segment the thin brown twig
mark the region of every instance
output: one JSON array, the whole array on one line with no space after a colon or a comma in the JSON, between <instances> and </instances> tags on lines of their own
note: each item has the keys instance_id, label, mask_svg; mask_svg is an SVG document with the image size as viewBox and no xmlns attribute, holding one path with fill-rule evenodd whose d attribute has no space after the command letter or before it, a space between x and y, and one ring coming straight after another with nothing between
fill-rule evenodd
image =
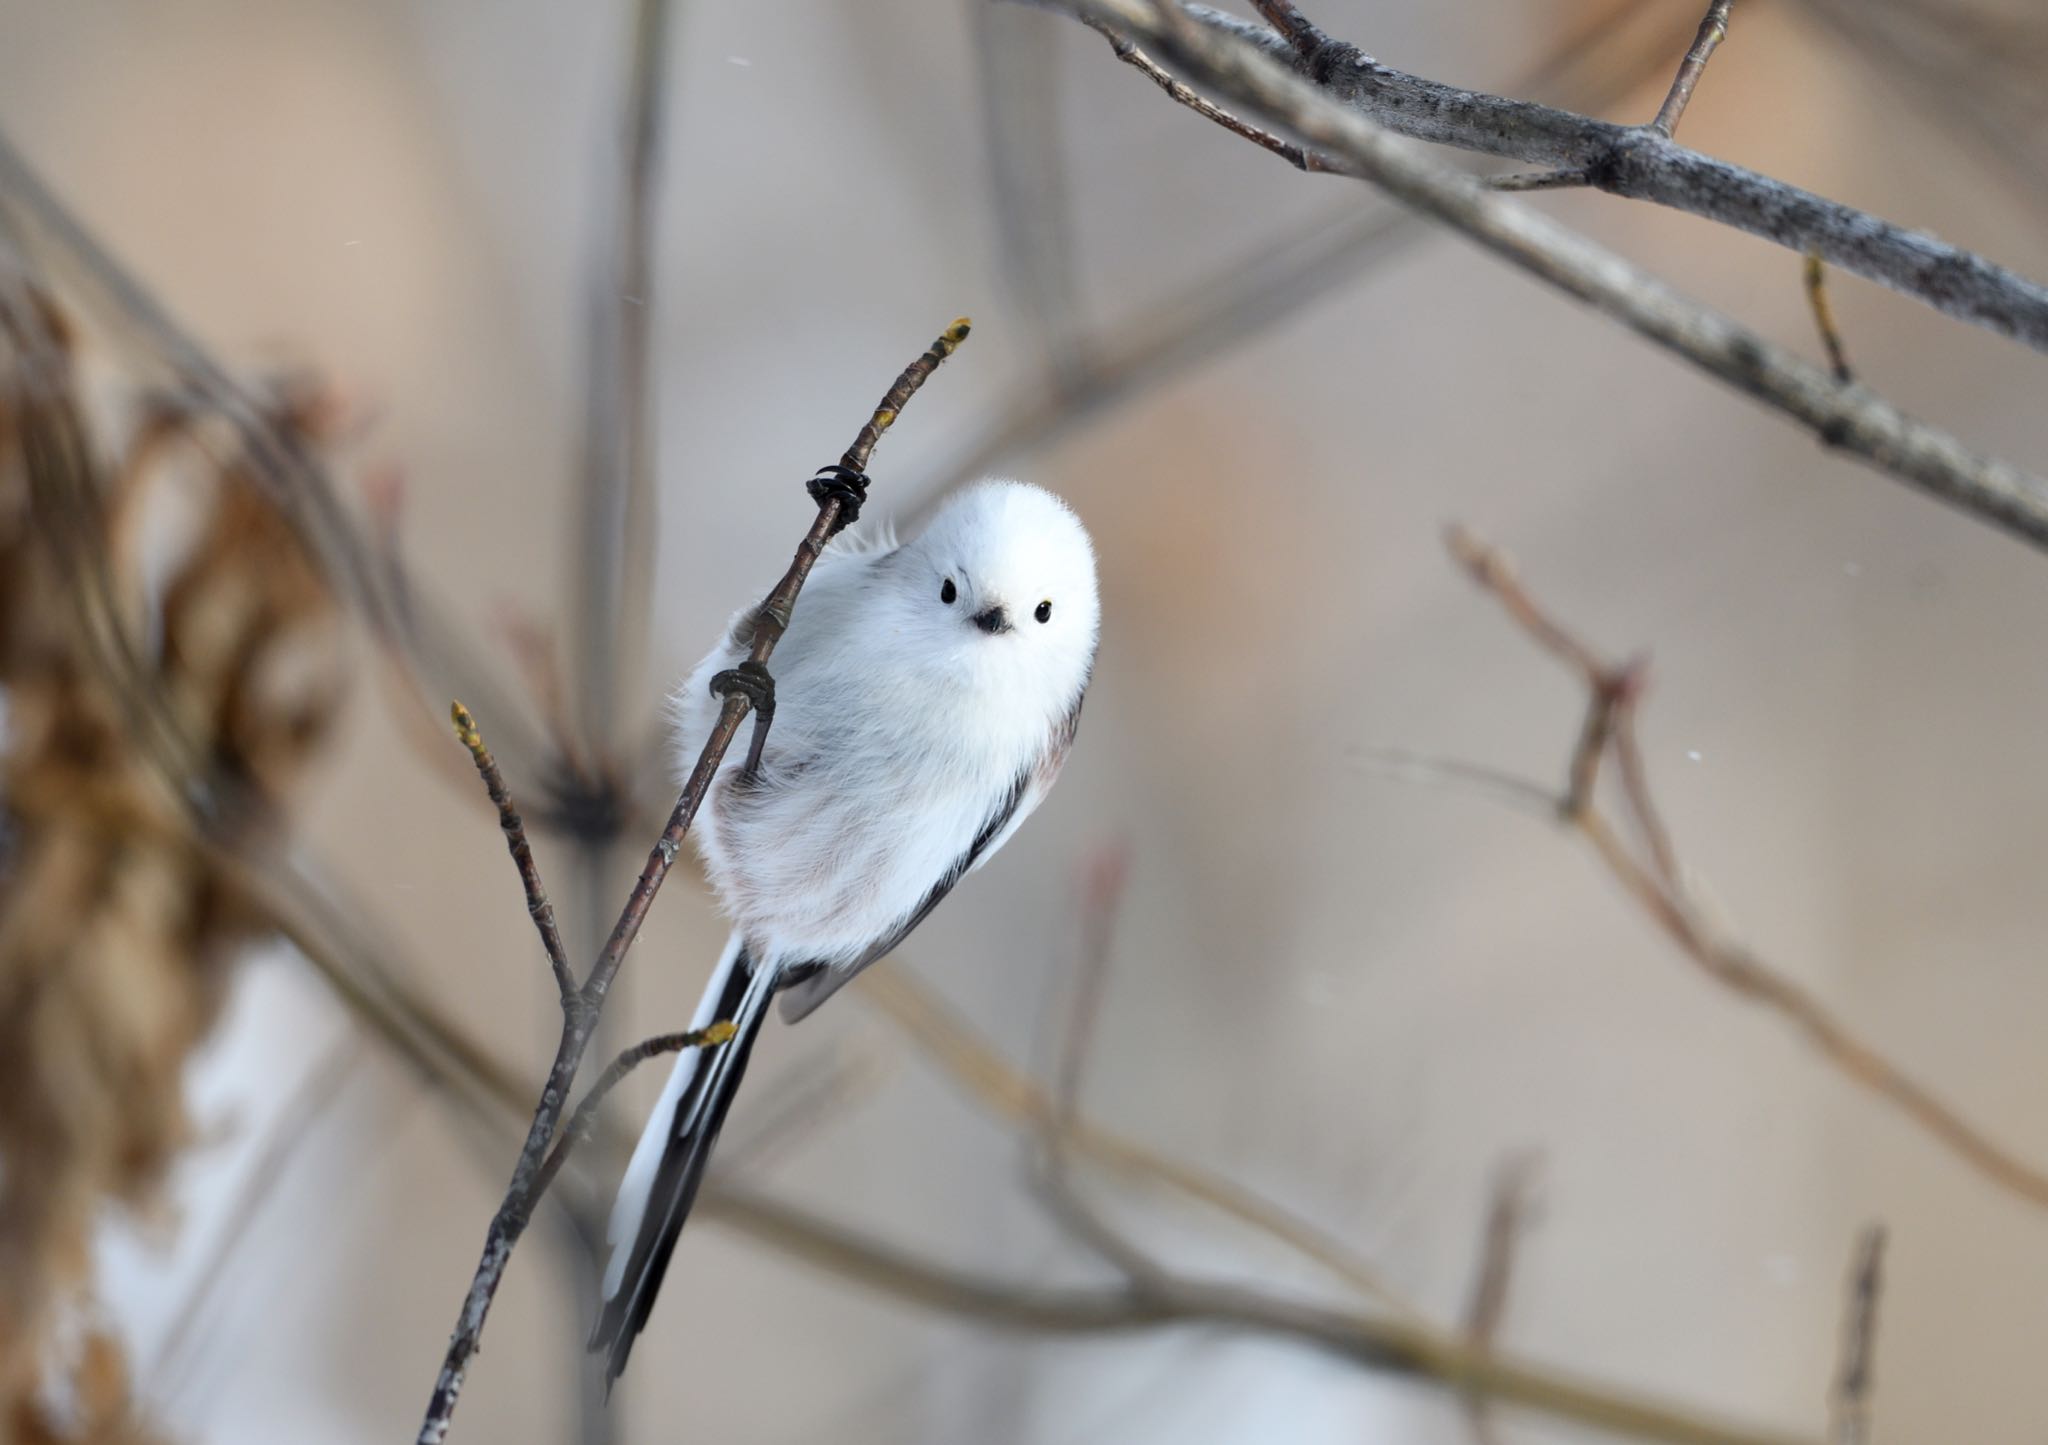
<instances>
[{"instance_id":1,"label":"thin brown twig","mask_svg":"<svg viewBox=\"0 0 2048 1445\"><path fill-rule=\"evenodd\" d=\"M1031 1175L1037 1194L1056 1219L1093 1251L1122 1273L1132 1290L1146 1292L1165 1288L1171 1277L1166 1269L1095 1207L1072 1178L1071 1137L1079 1120L1082 1081L1105 995L1111 960L1114 925L1128 871L1128 851L1118 844L1100 850L1085 865L1081 910L1081 946L1071 984L1071 1001L1059 1051L1052 1105L1041 1120Z\"/></svg>"},{"instance_id":2,"label":"thin brown twig","mask_svg":"<svg viewBox=\"0 0 2048 1445\"><path fill-rule=\"evenodd\" d=\"M1247 1331L1308 1344L1368 1368L1435 1382L1457 1392L1474 1393L1611 1434L1674 1445L1812 1445L1805 1437L1726 1423L1510 1360L1475 1347L1454 1332L1373 1314L1302 1303L1235 1286L1176 1280L1161 1294L1124 1289L1057 1289L996 1280L940 1266L774 1199L728 1186L706 1192L704 1208L722 1223L804 1262L916 1306L950 1313L996 1328L1074 1335L1114 1334L1175 1325L1202 1325Z\"/></svg>"},{"instance_id":3,"label":"thin brown twig","mask_svg":"<svg viewBox=\"0 0 2048 1445\"><path fill-rule=\"evenodd\" d=\"M1790 1022L1827 1063L1846 1079L1900 1109L1923 1132L1990 1181L2037 1206L2048 1208L2048 1174L2006 1149L1842 1023L1815 996L1771 968L1744 946L1719 937L1686 886L1641 773L1638 753L1630 801L1640 829L1653 840L1654 863L1642 863L1606 814L1594 806L1571 812L1560 798L1559 815L1588 840L1615 880L1710 978ZM1449 540L1453 556L1541 646L1566 661L1591 687L1616 671L1558 622L1521 586L1504 555L1455 528ZM1634 732L1634 708L1615 714L1614 735ZM1623 753L1638 748L1632 736Z\"/></svg>"},{"instance_id":4,"label":"thin brown twig","mask_svg":"<svg viewBox=\"0 0 2048 1445\"><path fill-rule=\"evenodd\" d=\"M1505 1312L1518 1244L1531 1221L1540 1156L1528 1151L1503 1160L1495 1172L1483 1236L1480 1265L1476 1271L1465 1315L1465 1330L1475 1342L1490 1347L1497 1338Z\"/></svg>"},{"instance_id":5,"label":"thin brown twig","mask_svg":"<svg viewBox=\"0 0 2048 1445\"><path fill-rule=\"evenodd\" d=\"M417 1438L420 1445L439 1445L446 1437L468 1369L511 1252L527 1226L540 1197L534 1188L611 985L682 845L715 775L752 704L745 691L727 690L720 714L605 943L581 985L562 995L563 1025L558 1045L505 1195L487 1228L485 1245L465 1298ZM837 495L826 491L786 573L756 610L749 663L762 669L786 630L799 592L828 540L841 526L842 503ZM969 333L966 319L957 320L898 376L839 463L849 472L862 474L876 444L907 402ZM753 754L757 759L766 720L755 729Z\"/></svg>"},{"instance_id":6,"label":"thin brown twig","mask_svg":"<svg viewBox=\"0 0 2048 1445\"><path fill-rule=\"evenodd\" d=\"M460 701L451 704L451 716L458 740L468 750L492 804L496 807L500 824L524 890L527 912L541 938L561 1000L567 1005L577 987L552 904L543 885L523 823L499 767L480 734L473 716Z\"/></svg>"},{"instance_id":7,"label":"thin brown twig","mask_svg":"<svg viewBox=\"0 0 2048 1445\"><path fill-rule=\"evenodd\" d=\"M784 1256L908 1305L944 1312L986 1327L1060 1335L1119 1334L1178 1325L1224 1327L1309 1345L1363 1366L1495 1397L1538 1413L1617 1434L1675 1445L1812 1445L1798 1436L1743 1427L1568 1375L1475 1351L1461 1340L1413 1319L1310 1306L1250 1291L1188 1283L1164 1299L1140 1300L1130 1290L1062 1290L962 1273L740 1185L728 1178L708 1180L698 1206L704 1217ZM391 1028L379 1013L364 1013L365 997L343 986L341 1000L421 1073L421 1077L475 1121L517 1129L525 1107L516 1072L450 1022L444 1046L416 1052L402 1042L416 1031L410 1023ZM331 959L330 981L352 979L366 961ZM887 968L869 970L857 986L871 993ZM606 1135L607 1147L623 1154L631 1139ZM357 950L360 940L339 939L342 951ZM564 1173L574 1178L577 1154ZM325 957L327 941L312 939Z\"/></svg>"},{"instance_id":8,"label":"thin brown twig","mask_svg":"<svg viewBox=\"0 0 2048 1445\"><path fill-rule=\"evenodd\" d=\"M1870 1224L1860 1232L1850 1277L1844 1320L1840 1363L1832 1398L1831 1445L1868 1445L1872 1437L1870 1404L1873 1376L1878 1305L1882 1287L1882 1264L1887 1235L1883 1224Z\"/></svg>"},{"instance_id":9,"label":"thin brown twig","mask_svg":"<svg viewBox=\"0 0 2048 1445\"><path fill-rule=\"evenodd\" d=\"M1117 58L1147 76L1175 101L1225 129L1277 155L1304 172L1329 170L1320 157L1300 146L1250 124L1202 96L1162 67L1126 36L1099 20L1084 17L1084 22L1105 37Z\"/></svg>"},{"instance_id":10,"label":"thin brown twig","mask_svg":"<svg viewBox=\"0 0 2048 1445\"><path fill-rule=\"evenodd\" d=\"M1081 947L1072 983L1072 997L1057 1066L1054 1116L1061 1129L1079 1117L1082 1080L1104 999L1111 959L1114 929L1129 870L1129 857L1126 845L1114 844L1099 849L1084 865L1081 910Z\"/></svg>"},{"instance_id":11,"label":"thin brown twig","mask_svg":"<svg viewBox=\"0 0 2048 1445\"><path fill-rule=\"evenodd\" d=\"M1671 888L1679 887L1680 869L1670 834L1650 789L1637 726L1637 714L1644 689L1640 683L1628 690L1621 701L1612 737L1624 799L1632 821L1659 877Z\"/></svg>"},{"instance_id":12,"label":"thin brown twig","mask_svg":"<svg viewBox=\"0 0 2048 1445\"><path fill-rule=\"evenodd\" d=\"M1683 59L1666 97L1650 126L1668 138L1673 134L1712 55L1726 37L1733 0L1711 0L1691 48Z\"/></svg>"},{"instance_id":13,"label":"thin brown twig","mask_svg":"<svg viewBox=\"0 0 2048 1445\"><path fill-rule=\"evenodd\" d=\"M705 1028L651 1037L622 1051L594 1081L556 1139L554 1147L533 1179L532 1192L536 1197L544 1194L567 1160L573 1149L592 1135L604 1100L631 1071L654 1057L690 1049L717 1047L729 1042L737 1030L730 1020L719 1020Z\"/></svg>"},{"instance_id":14,"label":"thin brown twig","mask_svg":"<svg viewBox=\"0 0 2048 1445\"><path fill-rule=\"evenodd\" d=\"M1518 580L1511 558L1458 524L1446 528L1445 543L1454 560L1485 591L1492 595L1542 648L1566 663L1590 689L1597 687L1607 670L1599 654L1554 620Z\"/></svg>"},{"instance_id":15,"label":"thin brown twig","mask_svg":"<svg viewBox=\"0 0 2048 1445\"><path fill-rule=\"evenodd\" d=\"M1248 1291L1181 1283L1163 1300L1139 1300L1128 1289L1064 1291L965 1275L723 1179L708 1180L699 1208L706 1217L784 1255L913 1306L943 1311L990 1327L1058 1334L1119 1333L1178 1325L1221 1326L1311 1345L1358 1364L1436 1383L1460 1393L1483 1393L1555 1418L1672 1445L1808 1445L1798 1437L1724 1423L1687 1410L1479 1351L1401 1310L1394 1315L1325 1309ZM392 1013L352 981L385 965L377 943L348 933L353 914L308 927L302 896L284 900L295 938L314 956L345 1006L462 1113L479 1124L517 1128L525 1107L516 1072L452 1020L434 1017L430 1001L401 994ZM1286 1217L1233 1184L1166 1159L1156 1172L1140 1167L1155 1156L1134 1145L1105 1148L1114 1138L1083 1122L1076 1134L1102 1160L1233 1214L1314 1258L1325 1257L1312 1238L1304 1245ZM976 1095L992 1088L1029 1107L1034 1088L972 1033L942 1015L905 1028ZM856 986L875 999L895 964L868 971ZM1024 1128L1037 1116L997 1105L994 1112ZM979 1058L990 1067L979 1080L956 1071ZM622 1154L631 1139L605 1134L606 1147ZM574 1178L580 1151L563 1171ZM1038 1095L1038 1114L1050 1105Z\"/></svg>"},{"instance_id":16,"label":"thin brown twig","mask_svg":"<svg viewBox=\"0 0 2048 1445\"><path fill-rule=\"evenodd\" d=\"M1523 1153L1504 1160L1496 1170L1482 1240L1481 1254L1465 1314L1465 1332L1476 1347L1494 1350L1505 1313L1519 1242L1530 1222L1535 1176L1540 1160L1534 1153ZM1465 1401L1468 1424L1479 1445L1491 1445L1494 1438L1487 1398L1474 1394Z\"/></svg>"},{"instance_id":17,"label":"thin brown twig","mask_svg":"<svg viewBox=\"0 0 2048 1445\"><path fill-rule=\"evenodd\" d=\"M1846 349L1836 322L1825 278L1825 262L1817 252L1808 252L1803 267L1804 288L1812 315L1828 356L1831 370L1836 380L1846 385L1854 381L1854 373L1847 359Z\"/></svg>"},{"instance_id":18,"label":"thin brown twig","mask_svg":"<svg viewBox=\"0 0 2048 1445\"><path fill-rule=\"evenodd\" d=\"M1228 1177L1175 1158L1080 1117L1069 1123L1066 1145L1074 1153L1135 1180L1161 1186L1234 1219L1271 1238L1368 1297L1411 1319L1416 1310L1339 1240ZM923 1054L991 1112L1030 1136L1041 1132L1058 1107L1053 1098L916 977L899 956L891 963L865 971L853 987L870 1003L880 1008Z\"/></svg>"},{"instance_id":19,"label":"thin brown twig","mask_svg":"<svg viewBox=\"0 0 2048 1445\"><path fill-rule=\"evenodd\" d=\"M1590 680L1588 703L1579 739L1568 766L1568 786L1558 805L1566 817L1575 820L1594 804L1599 767L1615 734L1617 716L1627 697L1636 690L1638 673L1633 667L1610 673L1603 672Z\"/></svg>"}]
</instances>

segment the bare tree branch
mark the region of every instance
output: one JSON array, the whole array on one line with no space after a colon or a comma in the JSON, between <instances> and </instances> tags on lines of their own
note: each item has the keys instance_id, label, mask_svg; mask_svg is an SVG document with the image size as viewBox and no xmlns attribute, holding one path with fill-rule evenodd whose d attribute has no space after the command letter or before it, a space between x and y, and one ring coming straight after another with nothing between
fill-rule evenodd
<instances>
[{"instance_id":1,"label":"bare tree branch","mask_svg":"<svg viewBox=\"0 0 2048 1445\"><path fill-rule=\"evenodd\" d=\"M1130 1178L1164 1187L1234 1219L1277 1242L1382 1305L1412 1317L1413 1310L1366 1262L1314 1225L1221 1174L1189 1164L1081 1118L1071 1122L1063 1136L1069 1152ZM912 974L899 955L890 965L867 970L853 987L857 994L884 1011L927 1057L983 1107L1031 1137L1042 1132L1059 1107L1052 1095L1003 1057L999 1051Z\"/></svg>"},{"instance_id":2,"label":"bare tree branch","mask_svg":"<svg viewBox=\"0 0 2048 1445\"><path fill-rule=\"evenodd\" d=\"M577 987L552 905L541 879L524 826L498 765L482 738L470 711L458 701L451 704L451 716L458 739L469 752L491 803L495 806L508 847L523 886L528 914L540 937L557 986L558 995L565 1006L571 1002Z\"/></svg>"},{"instance_id":3,"label":"bare tree branch","mask_svg":"<svg viewBox=\"0 0 2048 1445\"><path fill-rule=\"evenodd\" d=\"M1494 1350L1504 1315L1521 1235L1529 1228L1538 1156L1527 1152L1505 1159L1496 1169L1482 1241L1481 1255L1466 1308L1465 1326L1468 1337L1480 1348ZM1493 1445L1495 1438L1487 1397L1475 1395L1466 1400L1467 1420L1477 1445Z\"/></svg>"},{"instance_id":4,"label":"bare tree branch","mask_svg":"<svg viewBox=\"0 0 2048 1445\"><path fill-rule=\"evenodd\" d=\"M608 197L609 220L598 242L591 279L581 495L573 583L577 722L584 748L602 763L619 741L613 734L623 697L623 660L643 642L652 569L654 464L653 369L649 344L655 316L655 244L673 0L634 0L614 195Z\"/></svg>"},{"instance_id":5,"label":"bare tree branch","mask_svg":"<svg viewBox=\"0 0 2048 1445\"><path fill-rule=\"evenodd\" d=\"M492 713L501 753L515 760L515 771L538 770L549 749L507 691L475 663L482 653L449 617L416 588L402 589L342 503L326 471L314 457L292 443L266 414L263 401L182 329L147 289L130 276L61 203L4 135L0 135L0 245L32 274L51 268L69 280L88 310L119 336L131 340L149 363L226 420L294 529L318 558L332 585L403 662L413 686L429 696L466 696Z\"/></svg>"},{"instance_id":6,"label":"bare tree branch","mask_svg":"<svg viewBox=\"0 0 2048 1445\"><path fill-rule=\"evenodd\" d=\"M419 1445L439 1445L448 1432L468 1367L511 1252L533 1216L548 1151L611 986L744 718L753 707L747 689L726 689L720 715L607 940L580 986L562 997L563 1025L558 1047L505 1195L493 1219L418 1435ZM873 449L913 394L968 334L968 322L957 321L896 379L832 472L838 473L838 488L813 488L819 510L784 576L756 610L747 666L763 670L789 623L795 601L824 546L850 511L846 498L865 488L864 470ZM758 763L768 714L757 717L748 766Z\"/></svg>"},{"instance_id":7,"label":"bare tree branch","mask_svg":"<svg viewBox=\"0 0 2048 1445\"><path fill-rule=\"evenodd\" d=\"M1222 1327L1309 1344L1364 1367L1429 1381L1620 1436L1680 1445L1813 1445L1805 1436L1730 1424L1491 1355L1452 1333L1378 1316L1295 1302L1232 1286L1179 1280L1156 1292L1045 1289L953 1271L766 1197L725 1186L706 1198L719 1221L786 1254L912 1305L950 1313L996 1328L1074 1335L1121 1333L1172 1326Z\"/></svg>"},{"instance_id":8,"label":"bare tree branch","mask_svg":"<svg viewBox=\"0 0 2048 1445\"><path fill-rule=\"evenodd\" d=\"M576 1146L593 1135L604 1100L633 1069L653 1058L687 1050L722 1046L732 1039L736 1029L730 1020L719 1020L705 1028L654 1036L622 1051L587 1090L581 1102L562 1128L551 1152L534 1178L532 1193L537 1198L546 1192Z\"/></svg>"},{"instance_id":9,"label":"bare tree branch","mask_svg":"<svg viewBox=\"0 0 2048 1445\"><path fill-rule=\"evenodd\" d=\"M1328 290L1404 253L1410 245L1432 233L1425 219L1401 207L1386 205L1316 222L1200 279L1138 319L1102 328L1085 340L1082 370L1065 382L1026 390L974 437L926 473L911 489L910 512L920 512L946 490L987 473L1009 459L1037 451L1187 368L1294 314ZM1618 61L1610 56L1625 20L1643 8L1647 0L1621 0L1560 41L1554 53L1519 77L1516 88L1563 89L1596 106L1619 101L1667 52L1632 46Z\"/></svg>"},{"instance_id":10,"label":"bare tree branch","mask_svg":"<svg viewBox=\"0 0 2048 1445\"><path fill-rule=\"evenodd\" d=\"M1615 822L1591 803L1573 808L1570 792L1559 799L1557 816L1587 838L1613 878L1707 976L1739 996L1761 1005L1792 1025L1843 1078L1896 1107L1926 1135L1992 1183L2037 1207L2048 1208L2048 1173L2005 1148L1873 1046L1858 1037L1818 999L1738 943L1720 937L1684 881L1638 759L1622 770L1622 794L1637 831L1651 841L1651 861L1646 865L1627 844ZM1583 661L1592 659L1591 691L1603 686L1633 695L1632 668L1608 665L1550 615L1521 584L1504 555L1458 528L1448 536L1453 557L1542 645L1585 674ZM1611 745L1625 757L1635 756L1633 704L1614 708L1608 733Z\"/></svg>"},{"instance_id":11,"label":"bare tree branch","mask_svg":"<svg viewBox=\"0 0 2048 1445\"><path fill-rule=\"evenodd\" d=\"M1655 126L1625 126L1531 102L1466 90L1391 69L1348 42L1328 40L1307 59L1275 31L1193 3L1183 7L1215 34L1248 43L1357 114L1399 135L1585 176L1589 185L1615 195L1660 204L1740 229L1798 252L1818 251L1828 263L2039 350L2048 350L2048 287L1939 239L1685 147ZM1075 4L1059 0L1032 0L1093 15L1134 36L1161 37L1166 31L1138 0ZM1193 64L1192 57L1165 48L1174 65ZM1195 64L1186 72L1206 85L1213 77Z\"/></svg>"},{"instance_id":12,"label":"bare tree branch","mask_svg":"<svg viewBox=\"0 0 2048 1445\"><path fill-rule=\"evenodd\" d=\"M1994 458L1974 454L1954 437L1906 416L1895 405L1860 386L1845 386L1782 347L1683 296L1619 257L1532 210L1489 192L1483 183L1420 157L1357 112L1271 60L1262 48L1213 25L1186 33L1161 23L1152 8L1135 0L1036 0L1046 7L1105 22L1143 40L1174 65L1261 122L1280 127L1393 195L1566 293L1580 299L1696 366L1809 426L1820 439L2038 546L2048 547L2048 482ZM2048 324L2048 293L2043 293L2043 320ZM1656 145L1673 144L1649 132Z\"/></svg>"}]
</instances>

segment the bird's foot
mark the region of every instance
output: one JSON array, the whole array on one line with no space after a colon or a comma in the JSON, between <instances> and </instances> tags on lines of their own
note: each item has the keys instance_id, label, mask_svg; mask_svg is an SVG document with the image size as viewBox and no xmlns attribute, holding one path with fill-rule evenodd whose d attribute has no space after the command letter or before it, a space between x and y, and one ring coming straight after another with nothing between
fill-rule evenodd
<instances>
[{"instance_id":1,"label":"bird's foot","mask_svg":"<svg viewBox=\"0 0 2048 1445\"><path fill-rule=\"evenodd\" d=\"M756 713L764 717L772 717L775 709L775 681L765 665L750 658L740 662L736 667L718 672L710 680L709 691L722 699L736 692L745 696Z\"/></svg>"},{"instance_id":2,"label":"bird's foot","mask_svg":"<svg viewBox=\"0 0 2048 1445\"><path fill-rule=\"evenodd\" d=\"M830 501L838 502L838 512L831 529L834 534L857 521L861 508L864 503L869 480L865 473L842 465L835 464L823 468L806 484L809 495L822 508Z\"/></svg>"}]
</instances>

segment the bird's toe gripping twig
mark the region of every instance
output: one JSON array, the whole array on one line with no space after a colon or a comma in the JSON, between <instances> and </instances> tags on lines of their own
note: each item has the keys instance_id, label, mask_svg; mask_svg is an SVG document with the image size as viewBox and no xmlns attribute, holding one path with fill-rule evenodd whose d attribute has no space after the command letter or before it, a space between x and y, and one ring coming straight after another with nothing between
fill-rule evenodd
<instances>
[{"instance_id":1,"label":"bird's toe gripping twig","mask_svg":"<svg viewBox=\"0 0 2048 1445\"><path fill-rule=\"evenodd\" d=\"M772 675L763 663L748 657L733 668L714 674L709 685L711 694L723 698L737 692L747 698L755 714L755 725L744 770L749 779L757 774L767 733L775 712L775 683Z\"/></svg>"},{"instance_id":2,"label":"bird's toe gripping twig","mask_svg":"<svg viewBox=\"0 0 2048 1445\"><path fill-rule=\"evenodd\" d=\"M773 677L764 664L748 658L735 667L715 674L709 684L711 694L723 698L735 692L745 695L756 712L771 717L775 708L775 686Z\"/></svg>"},{"instance_id":3,"label":"bird's toe gripping twig","mask_svg":"<svg viewBox=\"0 0 2048 1445\"><path fill-rule=\"evenodd\" d=\"M808 493L821 508L829 501L838 501L839 510L831 530L834 534L857 521L870 480L865 473L843 464L833 464L823 468L806 484Z\"/></svg>"}]
</instances>

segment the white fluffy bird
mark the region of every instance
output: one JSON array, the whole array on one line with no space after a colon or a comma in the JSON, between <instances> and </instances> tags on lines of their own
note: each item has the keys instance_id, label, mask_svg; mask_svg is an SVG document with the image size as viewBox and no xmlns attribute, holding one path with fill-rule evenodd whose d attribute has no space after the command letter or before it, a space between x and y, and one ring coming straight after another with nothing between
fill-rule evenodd
<instances>
[{"instance_id":1,"label":"white fluffy bird","mask_svg":"<svg viewBox=\"0 0 2048 1445\"><path fill-rule=\"evenodd\" d=\"M967 873L985 864L1043 799L1060 771L1074 734L1096 650L1100 611L1093 550L1080 520L1055 495L1021 482L985 481L954 494L912 543L835 541L819 559L773 658L776 708L757 775L744 774L744 748L730 750L694 826L709 878L735 929L695 1014L694 1028L730 1018L738 1031L722 1048L681 1055L624 1175L611 1217L603 1309L591 1342L616 1380L646 1319L770 1000L780 993L785 1020L802 1019L864 966L888 954ZM725 639L693 672L676 700L678 753L686 770L694 763L720 711L710 681L746 657L754 627L752 610L736 615Z\"/></svg>"}]
</instances>

